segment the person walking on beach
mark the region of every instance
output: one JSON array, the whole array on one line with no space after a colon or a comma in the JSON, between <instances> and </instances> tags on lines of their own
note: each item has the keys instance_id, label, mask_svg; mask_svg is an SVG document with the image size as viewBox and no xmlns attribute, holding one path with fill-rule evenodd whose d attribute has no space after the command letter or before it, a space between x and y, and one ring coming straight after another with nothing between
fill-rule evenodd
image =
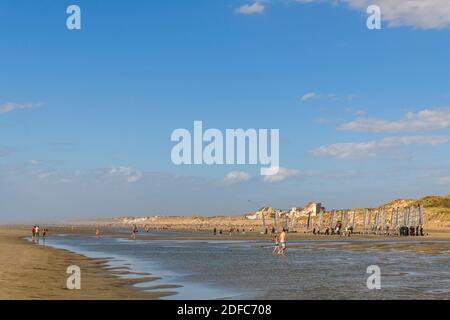
<instances>
[{"instance_id":1,"label":"person walking on beach","mask_svg":"<svg viewBox=\"0 0 450 320\"><path fill-rule=\"evenodd\" d=\"M278 235L275 235L274 238L275 244L273 250L272 254L273 253L275 253L279 252L279 239Z\"/></svg>"},{"instance_id":2,"label":"person walking on beach","mask_svg":"<svg viewBox=\"0 0 450 320\"><path fill-rule=\"evenodd\" d=\"M280 254L285 254L286 249L286 245L287 239L286 231L283 227L283 230L280 235L279 240L280 238L280 244L281 246L278 252Z\"/></svg>"},{"instance_id":3,"label":"person walking on beach","mask_svg":"<svg viewBox=\"0 0 450 320\"><path fill-rule=\"evenodd\" d=\"M133 225L132 229L132 233L131 238L134 240L136 240L136 235L138 231L138 229L136 225Z\"/></svg>"},{"instance_id":4,"label":"person walking on beach","mask_svg":"<svg viewBox=\"0 0 450 320\"><path fill-rule=\"evenodd\" d=\"M32 241L36 240L35 239L36 231L36 226L33 226L32 231Z\"/></svg>"},{"instance_id":5,"label":"person walking on beach","mask_svg":"<svg viewBox=\"0 0 450 320\"><path fill-rule=\"evenodd\" d=\"M38 224L35 228L35 236L37 240L39 240L40 234L40 228Z\"/></svg>"}]
</instances>

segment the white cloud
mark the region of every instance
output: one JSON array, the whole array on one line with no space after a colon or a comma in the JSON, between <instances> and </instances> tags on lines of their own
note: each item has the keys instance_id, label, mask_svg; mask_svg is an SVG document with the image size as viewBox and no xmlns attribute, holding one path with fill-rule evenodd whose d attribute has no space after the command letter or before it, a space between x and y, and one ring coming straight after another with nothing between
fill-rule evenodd
<instances>
[{"instance_id":1,"label":"white cloud","mask_svg":"<svg viewBox=\"0 0 450 320\"><path fill-rule=\"evenodd\" d=\"M301 101L305 102L306 101L314 99L319 97L319 95L313 92L310 92L305 94L301 97Z\"/></svg>"},{"instance_id":2,"label":"white cloud","mask_svg":"<svg viewBox=\"0 0 450 320\"><path fill-rule=\"evenodd\" d=\"M16 110L25 109L29 109L43 106L43 103L39 102L40 103L7 103L0 105L0 113L8 113Z\"/></svg>"},{"instance_id":3,"label":"white cloud","mask_svg":"<svg viewBox=\"0 0 450 320\"><path fill-rule=\"evenodd\" d=\"M437 145L446 143L450 141L450 136L409 136L405 137L390 137L379 140L357 143L342 143L325 145L310 151L310 154L317 157L326 157L338 159L353 159L376 158L390 151L396 147L414 145Z\"/></svg>"},{"instance_id":4,"label":"white cloud","mask_svg":"<svg viewBox=\"0 0 450 320\"><path fill-rule=\"evenodd\" d=\"M109 172L111 176L120 176L125 178L127 182L133 183L139 181L142 177L143 176L142 172L136 170L130 167L125 167L121 166L123 167L112 167Z\"/></svg>"},{"instance_id":5,"label":"white cloud","mask_svg":"<svg viewBox=\"0 0 450 320\"><path fill-rule=\"evenodd\" d=\"M378 119L362 118L344 124L340 126L340 129L345 130L361 132L414 132L450 128L450 107L445 108L427 109L415 113L411 112L405 114L404 118L396 121L390 121Z\"/></svg>"},{"instance_id":6,"label":"white cloud","mask_svg":"<svg viewBox=\"0 0 450 320\"><path fill-rule=\"evenodd\" d=\"M248 15L255 14L261 14L263 13L265 9L265 5L258 2L254 2L256 3L244 5L235 10L239 14L244 14Z\"/></svg>"},{"instance_id":7,"label":"white cloud","mask_svg":"<svg viewBox=\"0 0 450 320\"><path fill-rule=\"evenodd\" d=\"M354 94L343 95L339 95L332 93L325 94L325 93L320 94L315 92L309 92L300 97L300 101L305 102L311 100L318 99L330 102L335 102L350 101L354 100L357 96Z\"/></svg>"},{"instance_id":8,"label":"white cloud","mask_svg":"<svg viewBox=\"0 0 450 320\"><path fill-rule=\"evenodd\" d=\"M274 183L283 181L291 177L297 176L300 175L300 171L294 169L290 169L279 167L281 168L274 168L274 171L277 170L279 171L276 174L272 175L268 175L264 177L264 181L270 183Z\"/></svg>"},{"instance_id":9,"label":"white cloud","mask_svg":"<svg viewBox=\"0 0 450 320\"><path fill-rule=\"evenodd\" d=\"M330 0L327 2L336 3L343 3L354 9L362 11L365 15L368 5L377 5L381 8L382 20L387 22L389 27L400 27L404 26L425 29L440 29L450 26L450 1L446 0ZM303 3L318 2L323 2L323 0L296 0L295 2Z\"/></svg>"},{"instance_id":10,"label":"white cloud","mask_svg":"<svg viewBox=\"0 0 450 320\"><path fill-rule=\"evenodd\" d=\"M251 179L251 175L249 173L242 171L231 171L233 172L229 172L225 177L225 182L229 184L233 184L243 182L249 181Z\"/></svg>"}]
</instances>

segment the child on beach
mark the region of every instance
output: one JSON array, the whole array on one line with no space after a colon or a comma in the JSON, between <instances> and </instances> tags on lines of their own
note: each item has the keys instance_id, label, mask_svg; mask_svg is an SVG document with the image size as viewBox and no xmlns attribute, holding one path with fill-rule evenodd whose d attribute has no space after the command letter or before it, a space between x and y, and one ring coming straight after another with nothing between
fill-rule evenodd
<instances>
[{"instance_id":1,"label":"child on beach","mask_svg":"<svg viewBox=\"0 0 450 320\"><path fill-rule=\"evenodd\" d=\"M279 252L279 239L277 234L276 236L274 236L275 245L274 246L273 253Z\"/></svg>"}]
</instances>

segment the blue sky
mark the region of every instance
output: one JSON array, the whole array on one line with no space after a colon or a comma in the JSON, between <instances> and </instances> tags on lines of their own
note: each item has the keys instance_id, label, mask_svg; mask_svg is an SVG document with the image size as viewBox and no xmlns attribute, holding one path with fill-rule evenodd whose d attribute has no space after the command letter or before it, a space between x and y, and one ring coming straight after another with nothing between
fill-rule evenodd
<instances>
[{"instance_id":1,"label":"blue sky","mask_svg":"<svg viewBox=\"0 0 450 320\"><path fill-rule=\"evenodd\" d=\"M1 0L0 6L0 217L3 222L54 221L82 217L167 214L236 214L249 212L266 205L284 208L299 206L310 200L322 201L327 208L343 208L357 206L375 206L395 198L448 193L450 185L449 151L450 135L450 62L450 9L446 0L430 0L428 7L412 7L409 0L378 0L382 13L383 30L367 30L366 0L308 1L281 0L261 1L220 0L172 1L97 1ZM280 128L280 158L282 170L276 179L265 179L259 175L259 166L175 166L170 159L172 131L178 128L192 129L194 120L202 120L206 128ZM82 15L82 30L69 31L66 27L66 7L72 4L80 5Z\"/></svg>"}]
</instances>

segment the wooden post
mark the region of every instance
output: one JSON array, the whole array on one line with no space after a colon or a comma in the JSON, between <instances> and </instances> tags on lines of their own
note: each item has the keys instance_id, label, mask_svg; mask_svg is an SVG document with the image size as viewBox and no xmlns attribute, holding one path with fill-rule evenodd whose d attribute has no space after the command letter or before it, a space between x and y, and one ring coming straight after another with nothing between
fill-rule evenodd
<instances>
[{"instance_id":1,"label":"wooden post","mask_svg":"<svg viewBox=\"0 0 450 320\"><path fill-rule=\"evenodd\" d=\"M307 228L308 231L310 227L311 212L308 212Z\"/></svg>"},{"instance_id":2,"label":"wooden post","mask_svg":"<svg viewBox=\"0 0 450 320\"><path fill-rule=\"evenodd\" d=\"M265 233L266 227L265 212L265 211L264 209L262 212L263 227Z\"/></svg>"},{"instance_id":3,"label":"wooden post","mask_svg":"<svg viewBox=\"0 0 450 320\"><path fill-rule=\"evenodd\" d=\"M356 208L353 213L353 220L352 224L353 232L356 227Z\"/></svg>"},{"instance_id":4,"label":"wooden post","mask_svg":"<svg viewBox=\"0 0 450 320\"><path fill-rule=\"evenodd\" d=\"M424 223L424 217L423 206L419 204L418 206L419 214L419 225L423 227Z\"/></svg>"}]
</instances>

